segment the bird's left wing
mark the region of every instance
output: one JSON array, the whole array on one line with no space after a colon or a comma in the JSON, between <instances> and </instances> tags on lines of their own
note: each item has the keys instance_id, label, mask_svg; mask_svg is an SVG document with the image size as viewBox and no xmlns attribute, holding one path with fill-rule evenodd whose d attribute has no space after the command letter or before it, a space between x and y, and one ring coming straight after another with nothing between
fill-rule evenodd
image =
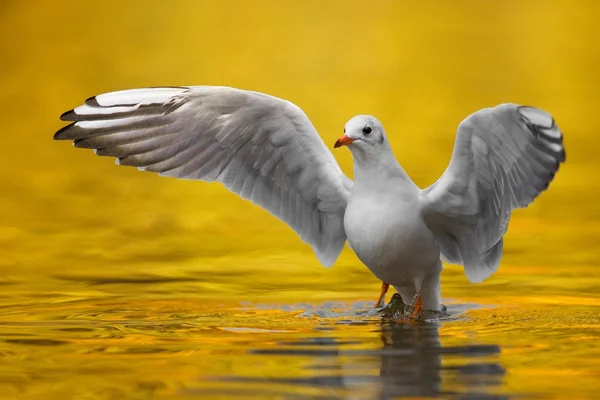
<instances>
[{"instance_id":1,"label":"bird's left wing","mask_svg":"<svg viewBox=\"0 0 600 400\"><path fill-rule=\"evenodd\" d=\"M471 282L480 282L489 277L498 267L502 254L503 239L513 209L525 207L547 188L565 157L562 134L551 115L537 108L507 104L503 104L496 107L481 110L469 116L459 125L453 154L449 166L439 180L420 194L425 221L435 234L443 257L450 262L464 265L466 274Z\"/></svg>"},{"instance_id":2,"label":"bird's left wing","mask_svg":"<svg viewBox=\"0 0 600 400\"><path fill-rule=\"evenodd\" d=\"M88 99L85 104L63 114L61 119L74 122L57 132L53 138L73 140L75 147L95 149L96 154L117 157L117 163L172 177L220 182L233 192L266 209L292 227L303 240L311 245L322 264L329 266L336 260L344 245L346 237L343 227L343 219L351 184L303 111L290 102L260 93L225 87L198 86L194 87L165 87L127 90L103 94Z\"/></svg>"}]
</instances>

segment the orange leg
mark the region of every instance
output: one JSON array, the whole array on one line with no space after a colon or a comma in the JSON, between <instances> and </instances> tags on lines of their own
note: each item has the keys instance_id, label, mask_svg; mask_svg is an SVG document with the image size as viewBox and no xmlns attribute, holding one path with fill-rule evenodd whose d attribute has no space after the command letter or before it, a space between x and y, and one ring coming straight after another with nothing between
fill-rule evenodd
<instances>
[{"instance_id":1,"label":"orange leg","mask_svg":"<svg viewBox=\"0 0 600 400\"><path fill-rule=\"evenodd\" d=\"M418 319L422 310L422 303L421 294L417 292L416 298L413 305L413 310L410 315L411 320L412 319Z\"/></svg>"},{"instance_id":2,"label":"orange leg","mask_svg":"<svg viewBox=\"0 0 600 400\"><path fill-rule=\"evenodd\" d=\"M378 308L382 306L385 300L385 296L389 288L389 284L382 282L381 290L380 295L376 303L374 308Z\"/></svg>"}]
</instances>

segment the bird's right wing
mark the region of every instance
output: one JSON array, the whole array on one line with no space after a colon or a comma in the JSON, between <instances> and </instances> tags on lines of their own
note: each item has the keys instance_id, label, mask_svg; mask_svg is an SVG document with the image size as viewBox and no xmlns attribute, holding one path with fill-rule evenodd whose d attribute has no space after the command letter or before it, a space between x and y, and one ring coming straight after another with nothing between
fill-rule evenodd
<instances>
[{"instance_id":1,"label":"bird's right wing","mask_svg":"<svg viewBox=\"0 0 600 400\"><path fill-rule=\"evenodd\" d=\"M290 102L263 94L226 87L197 86L193 87L165 87L127 90L103 94L88 99L85 104L63 114L60 119L74 122L58 131L53 138L61 140L73 140L75 147L95 149L96 154L117 157L117 163L172 177L220 182L233 192L264 208L291 226L305 243L310 244L322 264L329 266L336 260L344 245L346 237L343 226L343 217L352 183L342 172L334 158L303 111Z\"/></svg>"}]
</instances>

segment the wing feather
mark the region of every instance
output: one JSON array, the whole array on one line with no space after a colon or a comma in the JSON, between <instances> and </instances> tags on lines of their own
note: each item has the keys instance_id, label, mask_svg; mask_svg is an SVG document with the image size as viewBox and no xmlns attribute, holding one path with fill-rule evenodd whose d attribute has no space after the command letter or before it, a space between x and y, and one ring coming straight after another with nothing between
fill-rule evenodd
<instances>
[{"instance_id":1,"label":"wing feather","mask_svg":"<svg viewBox=\"0 0 600 400\"><path fill-rule=\"evenodd\" d=\"M102 94L86 100L85 104L63 114L60 119L73 122L58 131L53 138L60 140L73 140L75 147L94 149L97 155L116 157L119 165L134 166L141 170L156 172L163 176L219 182L235 193L266 209L290 225L304 241L310 244L322 263L329 266L337 259L346 239L343 227L343 217L352 182L346 177L302 110L291 103L265 94L224 87L197 86L193 87L167 87L127 90Z\"/></svg>"},{"instance_id":2,"label":"wing feather","mask_svg":"<svg viewBox=\"0 0 600 400\"><path fill-rule=\"evenodd\" d=\"M507 230L512 210L527 206L543 191L547 188L565 158L562 134L551 115L537 108L510 104L505 104L492 108L480 110L467 118L459 125L452 158L446 171L436 183L422 192L422 202L426 221L437 237L443 257L450 262L462 264L469 279L473 282L481 282L497 270L502 255L503 236Z\"/></svg>"}]
</instances>

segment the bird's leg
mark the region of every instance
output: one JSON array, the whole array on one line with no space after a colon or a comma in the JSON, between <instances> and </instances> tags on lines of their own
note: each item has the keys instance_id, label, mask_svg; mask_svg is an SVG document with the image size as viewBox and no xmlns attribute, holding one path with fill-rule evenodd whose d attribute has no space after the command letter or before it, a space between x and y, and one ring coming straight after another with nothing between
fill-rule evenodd
<instances>
[{"instance_id":1,"label":"bird's leg","mask_svg":"<svg viewBox=\"0 0 600 400\"><path fill-rule=\"evenodd\" d=\"M413 308L412 312L411 312L409 317L412 319L418 319L421 313L423 306L422 301L421 294L422 293L418 292L412 302L411 305Z\"/></svg>"},{"instance_id":2,"label":"bird's leg","mask_svg":"<svg viewBox=\"0 0 600 400\"><path fill-rule=\"evenodd\" d=\"M389 284L385 282L382 281L381 291L378 299L376 303L374 308L378 308L382 306L385 301L385 296L389 288Z\"/></svg>"},{"instance_id":3,"label":"bird's leg","mask_svg":"<svg viewBox=\"0 0 600 400\"><path fill-rule=\"evenodd\" d=\"M444 315L444 308L441 302L440 282L441 264L440 267L432 272L424 278L420 292L422 296L423 310L433 317L440 317Z\"/></svg>"}]
</instances>

